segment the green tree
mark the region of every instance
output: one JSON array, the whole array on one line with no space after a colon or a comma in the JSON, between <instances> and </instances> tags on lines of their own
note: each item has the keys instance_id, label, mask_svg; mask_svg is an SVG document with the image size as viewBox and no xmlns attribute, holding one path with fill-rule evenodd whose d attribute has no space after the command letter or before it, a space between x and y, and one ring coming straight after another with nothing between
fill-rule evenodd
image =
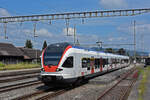
<instances>
[{"instance_id":1,"label":"green tree","mask_svg":"<svg viewBox=\"0 0 150 100\"><path fill-rule=\"evenodd\" d=\"M116 52L120 55L125 55L126 53L126 51L122 48L121 48Z\"/></svg>"},{"instance_id":2,"label":"green tree","mask_svg":"<svg viewBox=\"0 0 150 100\"><path fill-rule=\"evenodd\" d=\"M47 44L46 39L43 44L42 50L44 50L47 46Z\"/></svg>"},{"instance_id":3,"label":"green tree","mask_svg":"<svg viewBox=\"0 0 150 100\"><path fill-rule=\"evenodd\" d=\"M28 48L33 48L33 46L31 40L26 40L25 47Z\"/></svg>"},{"instance_id":4,"label":"green tree","mask_svg":"<svg viewBox=\"0 0 150 100\"><path fill-rule=\"evenodd\" d=\"M111 48L107 48L106 47L105 52L110 53L115 53L115 51Z\"/></svg>"}]
</instances>

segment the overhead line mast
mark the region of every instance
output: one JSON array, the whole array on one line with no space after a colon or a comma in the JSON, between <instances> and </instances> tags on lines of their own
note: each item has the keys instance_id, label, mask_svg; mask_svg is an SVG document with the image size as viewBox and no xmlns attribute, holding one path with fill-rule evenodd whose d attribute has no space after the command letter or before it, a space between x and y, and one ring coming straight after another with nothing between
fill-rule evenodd
<instances>
[{"instance_id":1,"label":"overhead line mast","mask_svg":"<svg viewBox=\"0 0 150 100\"><path fill-rule=\"evenodd\" d=\"M147 9L133 9L119 10L115 10L101 11L85 12L80 12L66 13L50 14L36 15L22 16L18 16L4 17L0 17L0 23L16 22L32 21L50 20L51 22L51 20L66 19L84 18L88 18L101 17L107 17L122 16L132 16L141 14L150 12L150 8L145 8Z\"/></svg>"}]
</instances>

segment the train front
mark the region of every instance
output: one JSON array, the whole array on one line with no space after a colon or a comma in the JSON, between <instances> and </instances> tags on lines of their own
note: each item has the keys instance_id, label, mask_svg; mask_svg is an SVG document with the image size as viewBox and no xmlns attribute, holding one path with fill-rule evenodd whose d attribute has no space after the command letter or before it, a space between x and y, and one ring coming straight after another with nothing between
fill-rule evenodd
<instances>
[{"instance_id":1,"label":"train front","mask_svg":"<svg viewBox=\"0 0 150 100\"><path fill-rule=\"evenodd\" d=\"M71 47L71 45L67 43L55 43L57 44L52 44L50 45L43 51L41 59L42 61L41 76L40 78L42 82L46 85L51 86L64 85L68 82L67 78L65 81L63 74L64 75L69 72L71 72L71 69L69 68L70 71L66 70L68 69L64 67L62 67L63 63L65 63L65 61L69 58L69 62L70 61L72 61L70 64L72 63L73 64L73 58L72 58L68 57L67 59L66 54L66 53L68 54L70 53L67 53Z\"/></svg>"}]
</instances>

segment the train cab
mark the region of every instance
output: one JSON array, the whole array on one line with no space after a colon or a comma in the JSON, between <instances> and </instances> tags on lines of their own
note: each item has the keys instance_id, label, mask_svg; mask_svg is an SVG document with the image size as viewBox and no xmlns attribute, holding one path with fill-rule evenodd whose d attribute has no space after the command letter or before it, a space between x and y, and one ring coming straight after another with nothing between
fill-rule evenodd
<instances>
[{"instance_id":1,"label":"train cab","mask_svg":"<svg viewBox=\"0 0 150 100\"><path fill-rule=\"evenodd\" d=\"M74 64L74 55L70 52L69 48L70 49L73 47L70 44L66 43L55 43L57 44L52 44L50 45L43 51L42 56L42 61L41 76L41 80L46 84L54 83L53 84L59 83L63 84L64 83L69 83L75 80L74 78L73 80L74 74L74 70L73 72ZM65 80L66 79L68 80Z\"/></svg>"}]
</instances>

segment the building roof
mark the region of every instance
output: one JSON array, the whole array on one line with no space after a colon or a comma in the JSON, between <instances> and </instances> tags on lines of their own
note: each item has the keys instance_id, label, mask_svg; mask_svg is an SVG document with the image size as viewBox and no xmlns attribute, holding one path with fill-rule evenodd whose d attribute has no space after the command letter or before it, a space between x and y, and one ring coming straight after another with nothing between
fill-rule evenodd
<instances>
[{"instance_id":1,"label":"building roof","mask_svg":"<svg viewBox=\"0 0 150 100\"><path fill-rule=\"evenodd\" d=\"M28 48L22 47L18 47L18 49L19 49L23 52L24 58L25 59L31 59L40 58L41 54L41 51L39 50Z\"/></svg>"},{"instance_id":2,"label":"building roof","mask_svg":"<svg viewBox=\"0 0 150 100\"><path fill-rule=\"evenodd\" d=\"M12 44L8 43L0 43L0 56L23 56L23 53L17 48Z\"/></svg>"}]
</instances>

